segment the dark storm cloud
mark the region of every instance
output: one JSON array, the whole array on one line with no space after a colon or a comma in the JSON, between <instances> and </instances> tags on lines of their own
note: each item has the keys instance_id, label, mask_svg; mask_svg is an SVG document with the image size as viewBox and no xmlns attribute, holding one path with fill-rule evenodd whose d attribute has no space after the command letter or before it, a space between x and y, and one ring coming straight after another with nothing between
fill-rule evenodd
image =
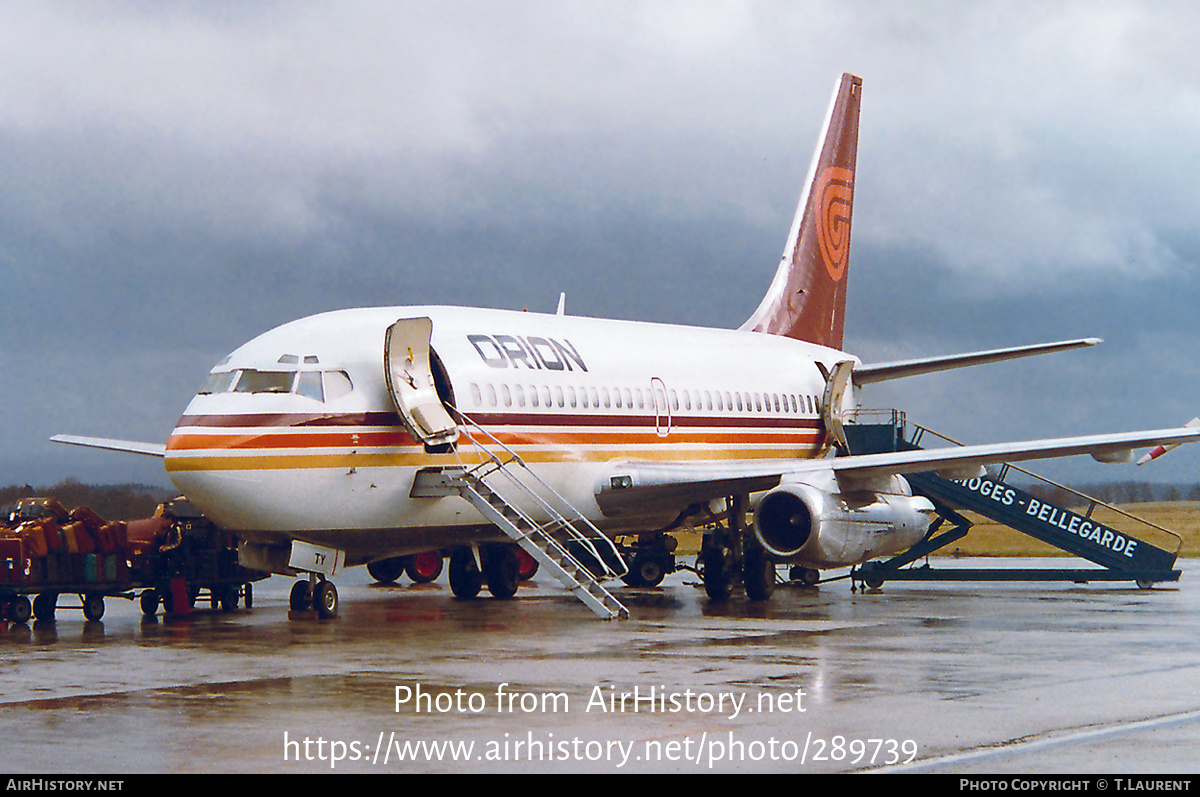
<instances>
[{"instance_id":1,"label":"dark storm cloud","mask_svg":"<svg viewBox=\"0 0 1200 797\"><path fill-rule=\"evenodd\" d=\"M0 263L5 278L0 365L21 377L0 383L8 442L0 468L5 481L124 477L125 458L49 447L44 439L57 431L162 441L210 364L248 338L295 317L336 307L388 303L455 303L549 310L565 290L570 312L734 327L750 314L771 278L834 74L846 68L863 75L865 88L847 342L867 359L889 359L1086 335L1106 337L1100 349L901 384L878 393L979 439L1166 425L1188 419L1200 388L1191 372L1197 256L1200 78L1188 36L1198 12L1173 3L512 3L17 3L0 10Z\"/></svg>"}]
</instances>

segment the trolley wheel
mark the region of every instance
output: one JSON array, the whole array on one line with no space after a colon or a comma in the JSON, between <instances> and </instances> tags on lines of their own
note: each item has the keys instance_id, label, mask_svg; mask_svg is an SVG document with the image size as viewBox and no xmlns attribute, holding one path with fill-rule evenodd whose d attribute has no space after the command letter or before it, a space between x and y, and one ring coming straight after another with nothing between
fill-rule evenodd
<instances>
[{"instance_id":1,"label":"trolley wheel","mask_svg":"<svg viewBox=\"0 0 1200 797\"><path fill-rule=\"evenodd\" d=\"M295 583L290 592L289 601L289 606L292 611L305 611L312 607L313 603L313 590L307 580L300 580Z\"/></svg>"},{"instance_id":2,"label":"trolley wheel","mask_svg":"<svg viewBox=\"0 0 1200 797\"><path fill-rule=\"evenodd\" d=\"M864 579L864 584L871 589L880 589L884 583L884 579L877 576L871 576Z\"/></svg>"},{"instance_id":3,"label":"trolley wheel","mask_svg":"<svg viewBox=\"0 0 1200 797\"><path fill-rule=\"evenodd\" d=\"M243 604L246 609L252 608L253 602L253 590L251 582L246 582L243 587Z\"/></svg>"},{"instance_id":4,"label":"trolley wheel","mask_svg":"<svg viewBox=\"0 0 1200 797\"><path fill-rule=\"evenodd\" d=\"M26 595L18 595L13 598L9 608L9 617L12 622L20 624L26 623L32 615L31 603Z\"/></svg>"},{"instance_id":5,"label":"trolley wheel","mask_svg":"<svg viewBox=\"0 0 1200 797\"><path fill-rule=\"evenodd\" d=\"M338 603L337 589L331 581L320 581L313 592L313 601L319 617L323 619L333 618L337 615Z\"/></svg>"},{"instance_id":6,"label":"trolley wheel","mask_svg":"<svg viewBox=\"0 0 1200 797\"><path fill-rule=\"evenodd\" d=\"M666 574L665 568L661 559L656 554L645 554L639 553L633 559L631 570L636 572L639 586L652 587L658 586L663 580Z\"/></svg>"},{"instance_id":7,"label":"trolley wheel","mask_svg":"<svg viewBox=\"0 0 1200 797\"><path fill-rule=\"evenodd\" d=\"M58 595L59 594L51 592L44 592L37 595L33 601L33 615L37 620L47 622L54 622Z\"/></svg>"},{"instance_id":8,"label":"trolley wheel","mask_svg":"<svg viewBox=\"0 0 1200 797\"><path fill-rule=\"evenodd\" d=\"M104 596L95 594L88 594L83 597L83 612L86 619L90 621L99 621L103 616L105 609Z\"/></svg>"},{"instance_id":9,"label":"trolley wheel","mask_svg":"<svg viewBox=\"0 0 1200 797\"><path fill-rule=\"evenodd\" d=\"M1137 580L1136 584L1140 589L1144 590L1148 590L1153 588L1155 582L1150 580Z\"/></svg>"},{"instance_id":10,"label":"trolley wheel","mask_svg":"<svg viewBox=\"0 0 1200 797\"><path fill-rule=\"evenodd\" d=\"M431 583L440 575L443 569L443 559L438 551L428 551L415 554L407 558L404 570L414 583Z\"/></svg>"},{"instance_id":11,"label":"trolley wheel","mask_svg":"<svg viewBox=\"0 0 1200 797\"><path fill-rule=\"evenodd\" d=\"M161 602L161 597L156 589L146 589L139 595L139 604L143 615L148 617L156 614Z\"/></svg>"}]
</instances>

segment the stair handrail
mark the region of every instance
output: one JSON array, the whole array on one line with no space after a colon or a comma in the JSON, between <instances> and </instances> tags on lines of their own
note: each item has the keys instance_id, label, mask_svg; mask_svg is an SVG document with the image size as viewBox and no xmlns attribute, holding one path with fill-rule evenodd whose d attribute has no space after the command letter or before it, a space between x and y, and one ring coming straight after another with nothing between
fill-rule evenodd
<instances>
[{"instance_id":1,"label":"stair handrail","mask_svg":"<svg viewBox=\"0 0 1200 797\"><path fill-rule=\"evenodd\" d=\"M1132 514L1104 501L1035 473L1020 466L1009 463L999 463L1006 470L1014 469L1036 480L1073 495L1081 499L1089 506L1086 515L1090 518L1096 507L1101 507L1134 522L1153 529L1174 539L1174 550L1169 552L1176 557L1184 544L1182 536L1153 522ZM914 445L920 441L925 433L931 434L956 446L963 446L964 444L948 436L911 421L906 422L915 429L911 441ZM1003 474L999 480L1003 482ZM902 418L902 423L907 420Z\"/></svg>"},{"instance_id":2,"label":"stair handrail","mask_svg":"<svg viewBox=\"0 0 1200 797\"><path fill-rule=\"evenodd\" d=\"M609 577L620 577L626 573L616 571L595 547L594 542L601 539L610 549L614 560L623 564L624 560L613 542L601 530L544 480L536 474L516 452L472 418L456 408L452 408L461 425L465 425L472 433L464 435L483 457L483 461L473 465L465 461L459 448L455 448L456 455L466 472L482 479L483 471L490 466L495 466L488 473L503 472L508 482L530 498L578 542L590 548L593 555ZM555 507L527 485L506 470L504 466L514 462L567 510L567 515ZM477 440L473 432L477 432L506 453L510 459L503 461L494 452ZM528 516L520 507L513 506L525 519L540 529L541 525ZM594 537L587 536L574 526L576 522L581 523ZM546 538L555 540L547 533Z\"/></svg>"}]
</instances>

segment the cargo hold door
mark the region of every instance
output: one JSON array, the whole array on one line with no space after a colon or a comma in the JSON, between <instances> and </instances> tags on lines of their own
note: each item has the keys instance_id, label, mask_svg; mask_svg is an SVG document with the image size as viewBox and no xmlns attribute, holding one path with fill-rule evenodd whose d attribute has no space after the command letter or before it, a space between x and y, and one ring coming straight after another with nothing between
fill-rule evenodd
<instances>
[{"instance_id":1,"label":"cargo hold door","mask_svg":"<svg viewBox=\"0 0 1200 797\"><path fill-rule=\"evenodd\" d=\"M457 425L440 396L431 361L432 320L426 317L399 320L388 329L385 336L384 359L386 378L391 399L405 426L412 437L428 446L446 446L456 442L458 435Z\"/></svg>"}]
</instances>

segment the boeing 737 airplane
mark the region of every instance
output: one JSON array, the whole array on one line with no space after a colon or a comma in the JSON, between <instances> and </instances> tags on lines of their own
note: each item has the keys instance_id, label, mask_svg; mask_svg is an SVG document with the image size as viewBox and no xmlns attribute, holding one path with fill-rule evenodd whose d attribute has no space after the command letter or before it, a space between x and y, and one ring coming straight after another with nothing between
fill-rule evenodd
<instances>
[{"instance_id":1,"label":"boeing 737 airplane","mask_svg":"<svg viewBox=\"0 0 1200 797\"><path fill-rule=\"evenodd\" d=\"M338 596L330 579L341 566L377 562L429 550L450 551L450 584L457 597L474 597L485 583L497 598L516 592L516 545L582 579L578 563L613 576L625 572L607 539L637 534L631 583L657 583L660 552L674 550L669 532L691 525L706 526L700 566L708 595L721 600L740 581L753 600L769 597L779 562L813 570L845 566L907 550L927 532L934 509L929 499L913 495L903 473L977 474L984 464L1088 453L1103 461L1130 460L1132 449L1196 441L1200 428L1184 428L865 455L848 454L843 430L868 384L919 374L1092 345L1087 339L882 364L865 364L842 350L862 80L846 73L837 83L780 264L763 302L740 329L730 330L586 318L554 314L438 306L379 307L328 312L283 325L249 341L214 367L164 446L62 435L56 441L162 457L172 483L212 520L239 535L244 565L304 577L293 589L293 605L335 614Z\"/></svg>"}]
</instances>

